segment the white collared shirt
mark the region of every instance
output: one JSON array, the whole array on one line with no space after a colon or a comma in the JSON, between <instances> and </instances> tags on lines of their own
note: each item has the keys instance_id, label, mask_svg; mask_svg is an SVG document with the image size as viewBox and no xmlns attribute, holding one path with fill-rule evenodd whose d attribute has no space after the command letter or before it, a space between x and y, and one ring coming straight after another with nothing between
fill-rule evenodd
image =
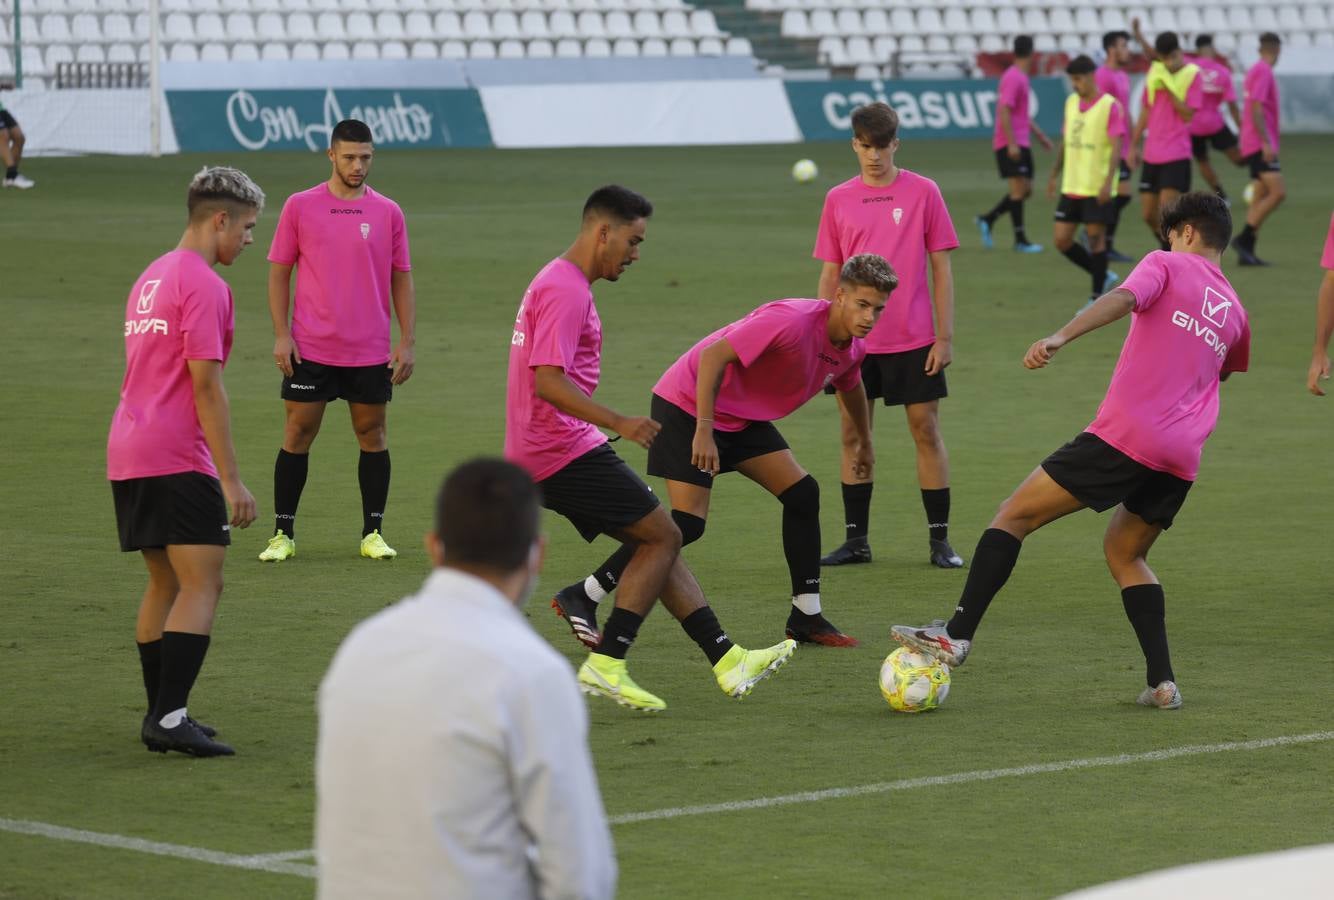
<instances>
[{"instance_id":1,"label":"white collared shirt","mask_svg":"<svg viewBox=\"0 0 1334 900\"><path fill-rule=\"evenodd\" d=\"M538 635L511 602L488 583L458 570L437 568L420 591L361 623L341 645L320 688L316 834L320 898L605 898L614 895L617 871L608 827L587 744L587 714L569 663Z\"/></svg>"}]
</instances>

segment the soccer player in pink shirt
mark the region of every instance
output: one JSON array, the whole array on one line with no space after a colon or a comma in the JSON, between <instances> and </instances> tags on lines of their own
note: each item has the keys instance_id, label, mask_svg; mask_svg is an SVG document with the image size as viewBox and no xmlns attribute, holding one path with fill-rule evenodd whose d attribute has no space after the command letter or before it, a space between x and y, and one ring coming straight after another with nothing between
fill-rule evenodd
<instances>
[{"instance_id":1,"label":"soccer player in pink shirt","mask_svg":"<svg viewBox=\"0 0 1334 900\"><path fill-rule=\"evenodd\" d=\"M895 300L868 338L862 378L868 400L883 399L885 406L903 406L915 446L917 474L927 521L929 561L942 568L958 568L964 563L947 541L951 502L948 454L939 428L939 403L948 393L944 369L952 362L953 282L949 253L960 245L948 211L936 182L896 165L898 114L885 103L872 103L859 108L852 114L853 150L859 162L859 175L831 189L826 196L813 255L823 263L817 288L818 296L831 301L839 287L842 267L851 257L870 252L885 257L900 278ZM821 560L822 566L871 562L868 536L874 465L859 472L856 465L864 451L855 421L840 402L842 426L841 482L846 528L844 543Z\"/></svg>"},{"instance_id":2,"label":"soccer player in pink shirt","mask_svg":"<svg viewBox=\"0 0 1334 900\"><path fill-rule=\"evenodd\" d=\"M749 651L731 642L679 554L683 541L680 516L667 514L653 492L611 448L602 427L646 448L653 446L662 426L650 417L622 415L592 398L600 379L602 328L590 285L599 280L616 281L638 257L653 206L641 195L615 184L596 189L585 203L580 233L572 246L542 269L526 290L512 331L507 385L505 457L526 469L541 490L543 505L568 519L588 542L605 533L623 545L605 566L614 566L618 589L615 607L598 634L595 603L578 585L557 595L552 605L569 623L577 638L593 650L578 671L582 691L603 696L643 713L662 711L666 703L631 680L624 659L645 617L659 598L708 658L721 690L739 699L790 659L795 645L791 639L764 650Z\"/></svg>"},{"instance_id":3,"label":"soccer player in pink shirt","mask_svg":"<svg viewBox=\"0 0 1334 900\"><path fill-rule=\"evenodd\" d=\"M1014 63L1003 73L998 85L994 120L993 149L1000 177L1007 181L1007 192L993 209L975 218L985 248L993 247L992 226L1003 213L1009 212L1014 232L1016 252L1038 253L1043 247L1028 241L1024 225L1024 202L1032 191L1033 165L1030 135L1035 135L1045 149L1052 150L1052 143L1030 116L1030 73L1033 66L1033 38L1027 35L1018 35L1013 42Z\"/></svg>"},{"instance_id":4,"label":"soccer player in pink shirt","mask_svg":"<svg viewBox=\"0 0 1334 900\"><path fill-rule=\"evenodd\" d=\"M1189 191L1191 183L1191 148L1189 124L1195 114L1203 107L1204 99L1197 66L1186 63L1176 32L1164 32L1156 37L1153 47L1157 60L1153 65L1165 68L1167 75L1183 88L1180 95L1174 90L1153 80L1155 70L1151 68L1141 99L1141 109L1132 137L1132 147L1136 147L1145 134L1139 187L1143 219L1164 250L1168 249L1159 220L1160 209L1181 194Z\"/></svg>"},{"instance_id":5,"label":"soccer player in pink shirt","mask_svg":"<svg viewBox=\"0 0 1334 900\"><path fill-rule=\"evenodd\" d=\"M1334 333L1334 215L1331 220L1321 260L1321 266L1326 270L1318 292L1315 343L1308 375L1308 391L1318 396L1325 396L1325 391L1319 382L1329 379L1331 366L1328 350L1331 337Z\"/></svg>"},{"instance_id":6,"label":"soccer player in pink shirt","mask_svg":"<svg viewBox=\"0 0 1334 900\"><path fill-rule=\"evenodd\" d=\"M173 750L200 757L234 754L230 746L214 740L215 730L187 716L188 696L205 659L222 583L222 569L232 527L246 528L256 517L255 500L239 477L222 372L230 352L235 325L232 292L212 267L232 264L249 243L265 195L249 177L235 169L218 167L202 169L191 182L187 195L188 225L177 247L149 264L128 294L124 327L126 370L107 445L107 476L111 483L122 552L140 551L149 574L138 612L136 638L148 703L140 737L151 752Z\"/></svg>"},{"instance_id":7,"label":"soccer player in pink shirt","mask_svg":"<svg viewBox=\"0 0 1334 900\"><path fill-rule=\"evenodd\" d=\"M405 218L397 203L366 185L373 158L373 137L367 124L347 119L334 126L327 155L333 167L329 180L287 198L270 248L269 303L275 336L273 357L283 377L281 392L287 414L283 440L274 467L275 533L259 556L260 561L283 561L295 555L295 517L307 478L310 448L319 432L327 403L339 399L347 401L360 452L358 474L363 514L360 556L388 560L398 555L383 539L383 519L390 486L390 458L386 435L386 411L394 386L403 384L414 371L415 299ZM390 352L390 306L399 323L399 342ZM290 282L294 266L297 272L294 298Z\"/></svg>"},{"instance_id":8,"label":"soccer player in pink shirt","mask_svg":"<svg viewBox=\"0 0 1334 900\"><path fill-rule=\"evenodd\" d=\"M1130 57L1129 44L1130 34L1123 30L1105 32L1101 39L1106 59L1094 74L1099 92L1111 95L1119 102L1128 118L1130 107L1130 79L1125 69ZM1114 209L1112 219L1106 226L1106 244L1109 261L1130 262L1132 258L1116 250L1114 244L1115 235L1122 211L1131 202L1132 172L1135 163L1130 130L1127 126L1121 151L1116 195L1113 200Z\"/></svg>"},{"instance_id":9,"label":"soccer player in pink shirt","mask_svg":"<svg viewBox=\"0 0 1334 900\"><path fill-rule=\"evenodd\" d=\"M1209 159L1209 147L1222 152L1235 165L1242 165L1237 135L1230 129L1220 113L1220 108L1225 102L1235 122L1241 122L1241 115L1237 104L1232 72L1215 50L1212 35L1200 34L1195 37L1195 54L1187 57L1187 61L1199 66L1204 105L1191 120L1189 128L1192 141L1192 151L1201 175L1218 196L1226 198L1226 193L1218 176Z\"/></svg>"},{"instance_id":10,"label":"soccer player in pink shirt","mask_svg":"<svg viewBox=\"0 0 1334 900\"><path fill-rule=\"evenodd\" d=\"M1246 74L1244 84L1244 108L1241 120L1240 150L1252 180L1252 198L1246 214L1245 225L1233 242L1241 265L1266 265L1255 253L1259 229L1266 219L1285 200L1286 192L1279 160L1279 90L1273 71L1281 52L1281 41L1277 34L1267 32L1259 37L1259 59Z\"/></svg>"},{"instance_id":11,"label":"soccer player in pink shirt","mask_svg":"<svg viewBox=\"0 0 1334 900\"><path fill-rule=\"evenodd\" d=\"M648 473L665 479L684 547L703 536L715 476L737 470L775 496L782 506L782 542L792 587L792 604L785 628L790 640L847 648L858 644L823 616L820 593L819 486L799 464L773 422L790 414L829 385L839 392L860 439L856 463L858 474L868 472L872 459L869 408L860 378L865 343L898 281L890 265L880 256L865 254L852 257L844 264L832 300L782 300L769 303L700 340L665 372L653 389L651 412L663 429L649 449ZM615 574L625 559L614 556L599 571ZM560 593L577 597L581 586L572 585Z\"/></svg>"},{"instance_id":12,"label":"soccer player in pink shirt","mask_svg":"<svg viewBox=\"0 0 1334 900\"><path fill-rule=\"evenodd\" d=\"M1163 230L1172 252L1150 252L1119 287L1104 295L1056 333L1031 345L1023 362L1028 369L1045 368L1059 349L1082 335L1132 313L1131 325L1104 400L1091 424L1081 434L1046 458L1001 506L979 542L963 593L951 620L924 626L892 626L893 638L955 667L964 663L983 614L1012 572L1025 538L1044 525L1089 506L1100 512L1116 507L1103 540L1105 557L1146 660L1146 686L1137 699L1143 705L1173 710L1182 704L1167 646L1164 592L1146 557L1161 532L1170 527L1198 474L1202 450L1218 419L1220 382L1248 367L1250 338L1247 314L1219 266L1231 233L1230 213L1222 198L1201 192L1182 195L1162 210Z\"/></svg>"}]
</instances>

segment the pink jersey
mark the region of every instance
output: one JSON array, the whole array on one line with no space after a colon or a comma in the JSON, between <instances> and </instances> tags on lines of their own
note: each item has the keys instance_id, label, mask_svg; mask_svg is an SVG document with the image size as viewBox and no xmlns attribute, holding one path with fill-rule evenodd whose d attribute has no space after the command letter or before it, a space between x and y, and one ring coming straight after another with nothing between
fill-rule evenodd
<instances>
[{"instance_id":1,"label":"pink jersey","mask_svg":"<svg viewBox=\"0 0 1334 900\"><path fill-rule=\"evenodd\" d=\"M1121 106L1123 117L1128 114L1130 97L1130 82L1129 75L1122 69L1113 69L1103 65L1095 71L1095 83L1099 93L1112 95ZM1122 149L1123 160L1130 149L1132 128L1127 127L1123 136Z\"/></svg>"},{"instance_id":2,"label":"pink jersey","mask_svg":"<svg viewBox=\"0 0 1334 900\"><path fill-rule=\"evenodd\" d=\"M312 188L289 196L283 207L268 257L269 262L297 267L291 335L302 358L323 364L348 367L384 364L391 358L390 333L391 272L411 270L406 226L402 211L395 202L367 187L357 200L342 200L333 195L325 182Z\"/></svg>"},{"instance_id":3,"label":"pink jersey","mask_svg":"<svg viewBox=\"0 0 1334 900\"><path fill-rule=\"evenodd\" d=\"M1334 271L1334 214L1331 218L1330 227L1325 244L1322 256L1321 263L1322 268L1329 270Z\"/></svg>"},{"instance_id":4,"label":"pink jersey","mask_svg":"<svg viewBox=\"0 0 1334 900\"><path fill-rule=\"evenodd\" d=\"M193 382L188 365L188 360L215 360L225 363L231 350L234 327L233 295L225 282L198 253L177 248L152 262L136 281L127 299L125 321L126 369L119 402L112 420L107 447L107 478L116 481L190 472L218 477L195 407Z\"/></svg>"},{"instance_id":5,"label":"pink jersey","mask_svg":"<svg viewBox=\"0 0 1334 900\"><path fill-rule=\"evenodd\" d=\"M1010 109L1012 130L1016 144L1020 147L1030 147L1030 120L1029 113L1030 91L1030 81L1028 76L1016 66L1012 65L1003 74L999 81L997 93L993 142L993 149L1003 149L1009 145L1001 124L1000 107L1004 106Z\"/></svg>"},{"instance_id":6,"label":"pink jersey","mask_svg":"<svg viewBox=\"0 0 1334 900\"><path fill-rule=\"evenodd\" d=\"M1262 137L1255 127L1251 107L1252 102L1260 104L1269 143L1275 155L1279 152L1279 91L1272 67L1269 63L1262 59L1254 64L1245 76L1240 143L1240 151L1243 156L1248 156L1262 151Z\"/></svg>"},{"instance_id":7,"label":"pink jersey","mask_svg":"<svg viewBox=\"0 0 1334 900\"><path fill-rule=\"evenodd\" d=\"M866 340L867 352L881 354L903 352L932 344L936 339L928 271L928 253L956 249L960 244L939 188L933 180L902 168L892 184L884 187L868 187L858 175L827 192L813 257L840 266L850 257L863 253L881 254L891 263L899 278L899 285L891 295L883 315Z\"/></svg>"},{"instance_id":8,"label":"pink jersey","mask_svg":"<svg viewBox=\"0 0 1334 900\"><path fill-rule=\"evenodd\" d=\"M536 395L535 367L558 366L579 390L591 397L600 382L601 325L589 283L579 266L559 257L546 265L530 283L519 309L512 334L507 384L504 457L526 469L536 482L545 479L585 453L607 442L607 437L592 424L564 413Z\"/></svg>"},{"instance_id":9,"label":"pink jersey","mask_svg":"<svg viewBox=\"0 0 1334 900\"><path fill-rule=\"evenodd\" d=\"M861 383L860 366L866 352L863 340L854 337L846 348L838 348L829 340L827 328L832 303L825 300L790 299L771 302L704 338L670 366L654 387L652 392L693 415L697 415L696 394L699 360L705 348L724 338L738 355L741 364L728 365L716 399L713 428L728 432L740 431L752 422L781 420L831 384L839 391L853 390Z\"/></svg>"},{"instance_id":10,"label":"pink jersey","mask_svg":"<svg viewBox=\"0 0 1334 900\"><path fill-rule=\"evenodd\" d=\"M1197 477L1202 448L1215 426L1219 409L1220 374L1247 371L1251 336L1246 312L1217 265L1196 254L1153 251L1143 258L1119 288L1135 296L1133 319L1105 398L1088 430L1143 465L1192 481Z\"/></svg>"},{"instance_id":11,"label":"pink jersey","mask_svg":"<svg viewBox=\"0 0 1334 900\"><path fill-rule=\"evenodd\" d=\"M1221 115L1221 105L1228 101L1235 101L1236 97L1231 70L1218 59L1189 56L1186 59L1199 67L1197 78L1200 82L1203 95L1204 104L1195 114L1189 124L1189 133L1193 136L1210 136L1227 126Z\"/></svg>"},{"instance_id":12,"label":"pink jersey","mask_svg":"<svg viewBox=\"0 0 1334 900\"><path fill-rule=\"evenodd\" d=\"M1159 88L1155 93L1153 102L1149 105L1147 87L1142 91L1141 103L1149 109L1146 138L1144 143L1143 162L1153 164L1162 164L1179 160L1189 160L1192 156L1189 124L1180 118L1172 101L1171 93L1165 88ZM1198 73L1187 90L1185 102L1198 115L1204 103L1201 77Z\"/></svg>"}]
</instances>

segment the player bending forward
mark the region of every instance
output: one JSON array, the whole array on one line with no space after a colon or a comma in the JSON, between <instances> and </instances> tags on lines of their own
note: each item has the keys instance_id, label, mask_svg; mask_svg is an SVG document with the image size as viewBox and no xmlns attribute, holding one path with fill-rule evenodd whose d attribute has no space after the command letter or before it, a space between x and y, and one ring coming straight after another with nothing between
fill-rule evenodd
<instances>
[{"instance_id":1,"label":"player bending forward","mask_svg":"<svg viewBox=\"0 0 1334 900\"><path fill-rule=\"evenodd\" d=\"M1103 541L1106 559L1147 662L1147 686L1138 698L1139 704L1174 710L1183 703L1171 667L1165 623L1163 590L1145 558L1162 530L1170 527L1196 477L1202 449L1218 418L1220 381L1248 366L1250 334L1246 313L1219 265L1231 235L1231 217L1223 199L1208 193L1185 194L1162 209L1162 235L1172 250L1150 252L1119 288L1104 295L1055 334L1032 344L1023 362L1027 368L1044 368L1062 345L1133 312L1132 323L1106 395L1093 422L1079 436L1050 455L1001 506L979 543L954 618L922 627L893 625L893 638L955 667L969 655L975 631L992 599L1005 584L1017 560L1024 538L1048 523L1089 506L1100 512L1116 506Z\"/></svg>"},{"instance_id":2,"label":"player bending forward","mask_svg":"<svg viewBox=\"0 0 1334 900\"><path fill-rule=\"evenodd\" d=\"M832 383L859 434L858 475L872 466L869 406L860 378L865 338L875 325L899 279L881 256L861 253L844 263L834 300L784 300L768 303L701 340L667 370L652 390L651 413L663 428L649 448L648 473L664 478L684 547L704 534L714 476L737 470L775 496L782 506L782 542L791 580L792 606L786 625L786 636L797 641L844 647L856 646L858 641L835 628L821 613L819 494L818 482L801 467L772 421L785 417ZM552 602L567 615L594 620L596 600L615 587L630 556L624 547L584 582L564 588Z\"/></svg>"}]
</instances>

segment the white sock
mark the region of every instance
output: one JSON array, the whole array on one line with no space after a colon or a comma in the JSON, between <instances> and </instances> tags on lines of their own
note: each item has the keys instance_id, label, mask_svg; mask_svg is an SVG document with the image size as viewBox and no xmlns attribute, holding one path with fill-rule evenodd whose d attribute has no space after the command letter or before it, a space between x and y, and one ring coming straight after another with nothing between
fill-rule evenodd
<instances>
[{"instance_id":1,"label":"white sock","mask_svg":"<svg viewBox=\"0 0 1334 900\"><path fill-rule=\"evenodd\" d=\"M171 729L179 726L186 717L187 711L184 706L167 714L159 720L159 725L165 729Z\"/></svg>"},{"instance_id":2,"label":"white sock","mask_svg":"<svg viewBox=\"0 0 1334 900\"><path fill-rule=\"evenodd\" d=\"M816 593L805 593L803 594L795 595L792 600L793 605L802 612L807 615L815 615L821 612L820 594Z\"/></svg>"},{"instance_id":3,"label":"white sock","mask_svg":"<svg viewBox=\"0 0 1334 900\"><path fill-rule=\"evenodd\" d=\"M591 575L585 579L583 586L585 593L592 602L597 603L607 596L607 592L602 587L595 577Z\"/></svg>"}]
</instances>

